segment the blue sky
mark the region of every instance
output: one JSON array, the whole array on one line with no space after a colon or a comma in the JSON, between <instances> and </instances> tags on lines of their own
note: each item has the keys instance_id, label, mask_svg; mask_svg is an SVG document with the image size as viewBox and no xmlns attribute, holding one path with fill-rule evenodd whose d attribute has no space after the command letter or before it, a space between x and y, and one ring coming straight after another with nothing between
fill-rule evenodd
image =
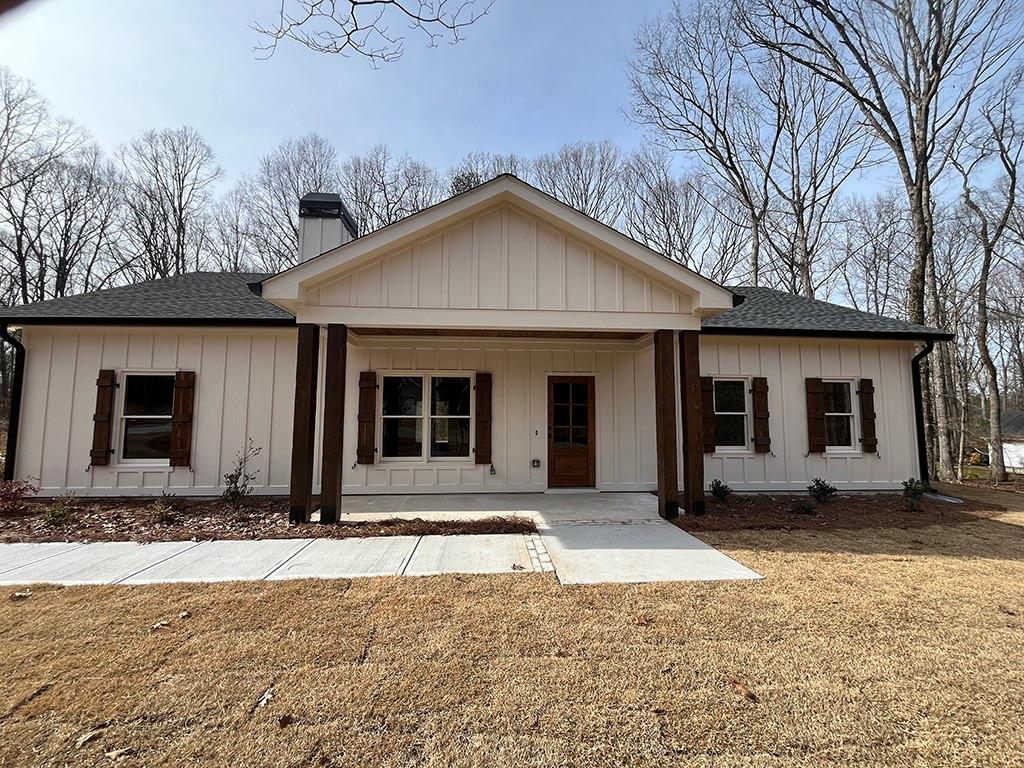
<instances>
[{"instance_id":1,"label":"blue sky","mask_svg":"<svg viewBox=\"0 0 1024 768\"><path fill-rule=\"evenodd\" d=\"M638 24L668 5L667 0L632 0L628 3L569 0L496 0L490 14L468 29L466 41L429 49L410 30L404 58L373 71L365 60L312 53L287 40L270 60L260 61L253 50L260 37L248 26L255 20L273 21L279 1L125 0L31 0L0 19L0 64L33 81L56 111L86 127L103 147L110 151L146 129L190 125L205 135L230 179L254 169L260 155L281 141L313 130L332 140L343 157L382 142L444 169L472 150L537 154L571 141L608 138L629 149L639 144L643 133L624 116L630 99L625 70Z\"/></svg>"}]
</instances>

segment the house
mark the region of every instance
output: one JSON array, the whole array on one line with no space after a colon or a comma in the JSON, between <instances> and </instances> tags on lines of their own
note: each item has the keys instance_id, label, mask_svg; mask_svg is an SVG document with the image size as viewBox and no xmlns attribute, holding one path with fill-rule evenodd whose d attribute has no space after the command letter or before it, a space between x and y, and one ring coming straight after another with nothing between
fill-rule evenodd
<instances>
[{"instance_id":1,"label":"house","mask_svg":"<svg viewBox=\"0 0 1024 768\"><path fill-rule=\"evenodd\" d=\"M307 520L319 493L323 519L334 519L345 494L542 492L560 488L657 492L662 515L702 511L706 483L717 477L739 491L801 491L818 475L845 490L893 490L924 467L917 362L945 332L763 288L723 287L506 174L380 230L360 236L338 195L308 195L301 200L300 263L278 274L192 274L6 309L4 338L19 348L7 476L34 479L45 493L218 495L237 454L250 438L263 451L249 463L262 494L290 494L292 519ZM21 344L8 330L21 328Z\"/></svg>"},{"instance_id":2,"label":"house","mask_svg":"<svg viewBox=\"0 0 1024 768\"><path fill-rule=\"evenodd\" d=\"M1024 410L1007 410L1002 413L1001 424L1003 439L1003 448L1004 464L1008 472L1024 474Z\"/></svg>"}]
</instances>

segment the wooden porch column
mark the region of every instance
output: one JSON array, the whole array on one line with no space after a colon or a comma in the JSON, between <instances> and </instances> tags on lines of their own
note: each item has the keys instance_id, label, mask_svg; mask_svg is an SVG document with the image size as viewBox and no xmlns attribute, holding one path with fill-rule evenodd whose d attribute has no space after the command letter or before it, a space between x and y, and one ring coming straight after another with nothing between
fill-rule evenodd
<instances>
[{"instance_id":1,"label":"wooden porch column","mask_svg":"<svg viewBox=\"0 0 1024 768\"><path fill-rule=\"evenodd\" d=\"M705 513L704 486L704 455L703 450L699 350L699 331L680 331L679 335L680 357L683 475L683 506L686 514L699 515Z\"/></svg>"},{"instance_id":2,"label":"wooden porch column","mask_svg":"<svg viewBox=\"0 0 1024 768\"><path fill-rule=\"evenodd\" d=\"M290 500L289 523L309 522L312 504L312 489L317 391L320 327L315 324L298 324L298 329L290 485Z\"/></svg>"},{"instance_id":3,"label":"wooden porch column","mask_svg":"<svg viewBox=\"0 0 1024 768\"><path fill-rule=\"evenodd\" d=\"M335 523L342 503L343 441L343 432L348 328L342 324L329 324L327 328L324 404L324 423L323 428L320 518L320 523Z\"/></svg>"},{"instance_id":4,"label":"wooden porch column","mask_svg":"<svg viewBox=\"0 0 1024 768\"><path fill-rule=\"evenodd\" d=\"M675 370L674 333L670 330L658 330L654 335L655 388L658 500L658 512L661 517L669 519L678 517L678 471Z\"/></svg>"}]
</instances>

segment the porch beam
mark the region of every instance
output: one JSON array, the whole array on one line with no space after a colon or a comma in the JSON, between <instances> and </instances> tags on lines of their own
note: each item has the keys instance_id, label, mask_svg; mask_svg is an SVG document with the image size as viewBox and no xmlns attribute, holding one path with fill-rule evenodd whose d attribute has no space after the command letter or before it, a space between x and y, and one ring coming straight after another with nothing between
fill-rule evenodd
<instances>
[{"instance_id":1,"label":"porch beam","mask_svg":"<svg viewBox=\"0 0 1024 768\"><path fill-rule=\"evenodd\" d=\"M289 520L290 524L309 522L312 505L313 457L314 451L320 327L315 324L298 324L293 422L292 452L291 459Z\"/></svg>"},{"instance_id":2,"label":"porch beam","mask_svg":"<svg viewBox=\"0 0 1024 768\"><path fill-rule=\"evenodd\" d=\"M679 334L681 394L683 497L683 506L686 514L701 515L705 510L704 479L704 460L702 434L699 345L699 333L695 331L684 331Z\"/></svg>"},{"instance_id":3,"label":"porch beam","mask_svg":"<svg viewBox=\"0 0 1024 768\"><path fill-rule=\"evenodd\" d=\"M658 502L658 512L661 517L669 519L678 517L678 471L675 367L675 333L671 330L658 330L654 334L655 388Z\"/></svg>"},{"instance_id":4,"label":"porch beam","mask_svg":"<svg viewBox=\"0 0 1024 768\"><path fill-rule=\"evenodd\" d=\"M343 446L343 433L348 327L342 324L329 324L327 330L324 399L324 422L322 436L322 459L320 513L320 523L335 523L342 504Z\"/></svg>"}]
</instances>

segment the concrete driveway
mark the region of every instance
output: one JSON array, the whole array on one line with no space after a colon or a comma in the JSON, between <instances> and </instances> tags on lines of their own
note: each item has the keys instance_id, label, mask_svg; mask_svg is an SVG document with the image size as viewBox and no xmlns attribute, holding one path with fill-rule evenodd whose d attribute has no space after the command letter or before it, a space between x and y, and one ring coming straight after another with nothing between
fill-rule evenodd
<instances>
[{"instance_id":1,"label":"concrete driveway","mask_svg":"<svg viewBox=\"0 0 1024 768\"><path fill-rule=\"evenodd\" d=\"M442 519L504 515L531 516L540 534L507 534L460 536L404 536L358 539L289 539L250 541L167 542L142 545L128 542L77 544L0 544L0 584L47 582L66 584L136 584L376 576L555 571L562 584L750 579L761 576L656 515L656 499L649 494L578 493L350 497L345 508L348 519L411 517Z\"/></svg>"}]
</instances>

